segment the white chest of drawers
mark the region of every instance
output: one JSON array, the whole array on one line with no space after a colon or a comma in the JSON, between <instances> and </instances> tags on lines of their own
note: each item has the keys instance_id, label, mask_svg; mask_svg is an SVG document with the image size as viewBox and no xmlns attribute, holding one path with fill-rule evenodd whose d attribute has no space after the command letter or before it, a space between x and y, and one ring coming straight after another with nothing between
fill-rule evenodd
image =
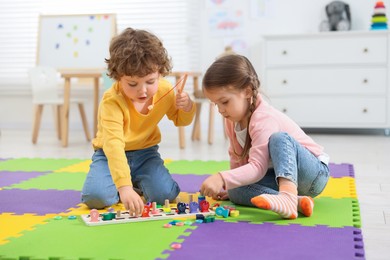
<instances>
[{"instance_id":1,"label":"white chest of drawers","mask_svg":"<svg viewBox=\"0 0 390 260\"><path fill-rule=\"evenodd\" d=\"M263 68L261 77L263 90L273 106L287 114L302 127L309 128L374 128L385 129L386 134L390 134L390 101L389 78L390 67L389 50L389 34L385 31L370 31L366 32L334 32L305 35L274 35L264 36Z\"/></svg>"}]
</instances>

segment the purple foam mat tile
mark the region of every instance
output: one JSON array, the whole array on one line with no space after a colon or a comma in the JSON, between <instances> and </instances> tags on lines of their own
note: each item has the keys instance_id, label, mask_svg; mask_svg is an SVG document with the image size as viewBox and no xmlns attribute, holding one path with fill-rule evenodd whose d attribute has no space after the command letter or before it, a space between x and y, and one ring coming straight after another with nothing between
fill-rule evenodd
<instances>
[{"instance_id":1,"label":"purple foam mat tile","mask_svg":"<svg viewBox=\"0 0 390 260\"><path fill-rule=\"evenodd\" d=\"M211 175L202 175L188 174L184 175L180 174L171 174L173 178L178 184L180 188L181 191L184 192L194 193L198 192L200 188L202 183L206 178L210 176Z\"/></svg>"},{"instance_id":2,"label":"purple foam mat tile","mask_svg":"<svg viewBox=\"0 0 390 260\"><path fill-rule=\"evenodd\" d=\"M352 164L344 163L340 164L330 163L329 165L330 175L335 178L348 177L355 177L353 165Z\"/></svg>"},{"instance_id":3,"label":"purple foam mat tile","mask_svg":"<svg viewBox=\"0 0 390 260\"><path fill-rule=\"evenodd\" d=\"M14 189L9 190L0 190L0 213L6 212L20 215L28 213L37 215L56 214L64 212L70 208L73 208L81 202L81 192L72 190L42 190L32 189L28 190Z\"/></svg>"},{"instance_id":4,"label":"purple foam mat tile","mask_svg":"<svg viewBox=\"0 0 390 260\"><path fill-rule=\"evenodd\" d=\"M33 178L50 173L48 172L14 172L4 171L0 171L0 187L10 186L11 185Z\"/></svg>"},{"instance_id":5,"label":"purple foam mat tile","mask_svg":"<svg viewBox=\"0 0 390 260\"><path fill-rule=\"evenodd\" d=\"M336 260L359 259L365 259L363 241L361 234L361 230L353 227L335 228L331 228L324 226L307 227L295 224L284 226L270 223L258 224L252 224L245 222L230 223L217 220L215 223L197 224L196 230L190 230L190 235L178 237L184 239L179 250L167 250L162 253L170 255L166 259L251 259L271 259L275 260L296 259Z\"/></svg>"}]
</instances>

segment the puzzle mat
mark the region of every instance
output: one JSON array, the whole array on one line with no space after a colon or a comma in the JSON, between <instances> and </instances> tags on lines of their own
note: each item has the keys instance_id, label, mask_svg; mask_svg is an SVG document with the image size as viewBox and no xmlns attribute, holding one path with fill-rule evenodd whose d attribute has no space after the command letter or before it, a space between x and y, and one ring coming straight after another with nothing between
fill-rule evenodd
<instances>
[{"instance_id":1,"label":"puzzle mat","mask_svg":"<svg viewBox=\"0 0 390 260\"><path fill-rule=\"evenodd\" d=\"M90 213L84 204L80 204L80 193L90 161L79 159L29 159L23 158L9 159L0 159L0 259L156 259L259 259L298 259L365 259L363 237L360 227L360 214L355 185L353 165L349 164L330 164L331 178L323 193L315 199L315 207L313 215L309 218L300 215L296 220L284 220L274 213L254 208L236 206L240 213L239 217L219 218L212 223L162 228L169 220L154 221L90 227L85 225L79 215ZM201 182L210 175L229 167L228 161L179 161L165 160L166 165L181 187L180 199L185 200L199 189ZM171 249L173 243L181 243L181 249ZM114 206L114 210L124 210L119 204ZM68 216L77 216L76 220L68 219Z\"/></svg>"}]
</instances>

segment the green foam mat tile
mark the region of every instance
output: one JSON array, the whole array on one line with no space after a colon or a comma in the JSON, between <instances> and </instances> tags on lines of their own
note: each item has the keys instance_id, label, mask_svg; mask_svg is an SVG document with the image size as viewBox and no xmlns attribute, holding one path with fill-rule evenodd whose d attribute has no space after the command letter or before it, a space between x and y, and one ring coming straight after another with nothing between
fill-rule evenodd
<instances>
[{"instance_id":1,"label":"green foam mat tile","mask_svg":"<svg viewBox=\"0 0 390 260\"><path fill-rule=\"evenodd\" d=\"M156 221L127 224L110 225L94 227L89 227L82 223L82 219L72 220L65 218L59 220L50 219L47 224L36 226L34 230L30 231L25 231L22 236L16 239L11 238L9 243L2 246L0 255L9 258L14 258L19 259L20 255L44 259L54 258L107 260L108 259L140 259L145 260L163 257L162 252L169 249L173 242L180 243L183 239L178 237L189 235L187 234L197 226L174 226L171 228L165 228L162 226L170 221ZM20 252L23 247L23 253Z\"/></svg>"},{"instance_id":2,"label":"green foam mat tile","mask_svg":"<svg viewBox=\"0 0 390 260\"><path fill-rule=\"evenodd\" d=\"M325 225L331 227L342 227L346 226L359 227L361 226L360 217L360 212L358 202L356 199L348 198L336 199L325 197L313 200L315 201L314 214L310 217L306 217L301 214L300 213L297 219L290 220L288 219L282 219L280 216L273 212L256 208L245 207L239 206L235 206L240 213L238 217L218 218L224 221L231 222L244 221L258 224L267 222L279 225L299 224L303 226L308 226Z\"/></svg>"},{"instance_id":3,"label":"green foam mat tile","mask_svg":"<svg viewBox=\"0 0 390 260\"><path fill-rule=\"evenodd\" d=\"M220 171L227 170L231 167L228 161L205 161L195 160L191 161L185 160L181 160L179 161L172 161L165 164L171 174L193 174L197 175L212 174L216 173Z\"/></svg>"},{"instance_id":4,"label":"green foam mat tile","mask_svg":"<svg viewBox=\"0 0 390 260\"><path fill-rule=\"evenodd\" d=\"M2 189L21 189L26 190L31 189L48 190L52 189L59 190L74 190L81 191L84 182L86 177L86 173L74 173L59 172L55 173L51 173L24 181L16 184L5 187Z\"/></svg>"},{"instance_id":5,"label":"green foam mat tile","mask_svg":"<svg viewBox=\"0 0 390 260\"><path fill-rule=\"evenodd\" d=\"M70 165L85 161L80 159L51 159L29 158L20 158L16 159L11 159L4 161L0 161L0 171L35 171L39 172L50 171L54 171Z\"/></svg>"}]
</instances>

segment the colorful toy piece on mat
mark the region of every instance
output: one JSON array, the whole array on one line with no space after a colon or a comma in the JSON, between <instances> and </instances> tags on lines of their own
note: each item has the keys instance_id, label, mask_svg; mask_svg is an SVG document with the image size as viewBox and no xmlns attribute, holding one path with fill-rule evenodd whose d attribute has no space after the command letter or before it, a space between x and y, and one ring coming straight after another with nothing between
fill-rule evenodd
<instances>
[{"instance_id":1,"label":"colorful toy piece on mat","mask_svg":"<svg viewBox=\"0 0 390 260\"><path fill-rule=\"evenodd\" d=\"M206 216L202 214L196 214L196 221L194 222L199 223L208 223L215 222L215 215L210 215Z\"/></svg>"},{"instance_id":2,"label":"colorful toy piece on mat","mask_svg":"<svg viewBox=\"0 0 390 260\"><path fill-rule=\"evenodd\" d=\"M213 208L215 211L215 213L217 216L226 218L230 216L233 217L237 217L239 216L239 212L235 207L227 205L223 206L219 206L219 204L215 204L213 207Z\"/></svg>"},{"instance_id":3,"label":"colorful toy piece on mat","mask_svg":"<svg viewBox=\"0 0 390 260\"><path fill-rule=\"evenodd\" d=\"M374 14L372 15L371 24L371 30L387 30L388 28L387 24L387 20L385 6L383 2L384 1L378 1L375 6L374 9Z\"/></svg>"},{"instance_id":4,"label":"colorful toy piece on mat","mask_svg":"<svg viewBox=\"0 0 390 260\"><path fill-rule=\"evenodd\" d=\"M180 218L187 217L195 217L200 214L206 217L209 216L214 216L216 213L208 208L209 204L208 202L204 200L201 207L195 202L191 202L192 209L186 204L182 202L177 203L176 207L170 207L169 212L167 209L167 201L164 206L165 207L158 206L154 203L149 203L145 205L144 210L141 216L137 217L137 216L130 215L129 211L123 211L100 213L95 209L91 209L90 214L81 215L82 220L84 221L86 225L91 226L124 223L135 222L148 221L170 219ZM196 204L197 210L194 209Z\"/></svg>"},{"instance_id":5,"label":"colorful toy piece on mat","mask_svg":"<svg viewBox=\"0 0 390 260\"><path fill-rule=\"evenodd\" d=\"M217 216L224 216L222 217L227 218L229 216L229 212L230 210L220 206L221 207L217 207L215 212Z\"/></svg>"}]
</instances>

